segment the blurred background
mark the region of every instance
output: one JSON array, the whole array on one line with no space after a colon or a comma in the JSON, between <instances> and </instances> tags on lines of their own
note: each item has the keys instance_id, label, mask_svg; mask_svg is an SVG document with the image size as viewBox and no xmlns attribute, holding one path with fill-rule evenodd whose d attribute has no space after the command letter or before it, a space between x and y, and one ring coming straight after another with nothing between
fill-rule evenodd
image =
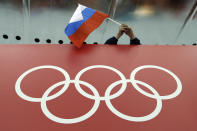
<instances>
[{"instance_id":1,"label":"blurred background","mask_svg":"<svg viewBox=\"0 0 197 131\"><path fill-rule=\"evenodd\" d=\"M197 0L0 0L0 43L3 44L52 44L69 44L70 42L64 32L65 28L73 14L76 8L78 3L98 10L110 15L110 17L119 22L127 24L132 27L137 37L141 40L142 44L149 45L191 45L197 43ZM107 39L115 35L118 31L118 25L115 23L108 20L105 20L101 26L89 36L86 42L90 44L95 42L103 44ZM129 38L125 35L119 40L119 44L129 44Z\"/></svg>"}]
</instances>

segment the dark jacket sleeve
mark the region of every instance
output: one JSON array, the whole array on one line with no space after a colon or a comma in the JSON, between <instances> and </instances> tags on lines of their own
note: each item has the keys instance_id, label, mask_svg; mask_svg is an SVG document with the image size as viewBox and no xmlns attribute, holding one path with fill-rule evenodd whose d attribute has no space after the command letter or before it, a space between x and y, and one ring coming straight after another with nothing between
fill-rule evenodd
<instances>
[{"instance_id":1,"label":"dark jacket sleeve","mask_svg":"<svg viewBox=\"0 0 197 131\"><path fill-rule=\"evenodd\" d=\"M116 45L117 45L118 41L119 40L115 38L117 37L113 37L109 39L105 42L105 44ZM130 40L130 45L140 45L141 43L139 39L138 38L134 38L136 39Z\"/></svg>"},{"instance_id":2,"label":"dark jacket sleeve","mask_svg":"<svg viewBox=\"0 0 197 131\"><path fill-rule=\"evenodd\" d=\"M139 39L138 38L134 38L136 39L130 40L130 45L141 45L141 43Z\"/></svg>"},{"instance_id":3,"label":"dark jacket sleeve","mask_svg":"<svg viewBox=\"0 0 197 131\"><path fill-rule=\"evenodd\" d=\"M105 44L116 45L118 41L119 40L114 37L113 37L109 39L105 42Z\"/></svg>"}]
</instances>

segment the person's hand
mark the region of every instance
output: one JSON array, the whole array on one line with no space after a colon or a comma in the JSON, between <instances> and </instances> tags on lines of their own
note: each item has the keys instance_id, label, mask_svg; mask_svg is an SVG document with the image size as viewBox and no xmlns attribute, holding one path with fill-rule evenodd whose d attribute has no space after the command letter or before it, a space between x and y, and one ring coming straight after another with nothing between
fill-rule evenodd
<instances>
[{"instance_id":1,"label":"person's hand","mask_svg":"<svg viewBox=\"0 0 197 131\"><path fill-rule=\"evenodd\" d=\"M127 27L127 25L123 24L119 27L119 31L115 37L117 38L115 39L118 39L124 34L125 30Z\"/></svg>"},{"instance_id":2,"label":"person's hand","mask_svg":"<svg viewBox=\"0 0 197 131\"><path fill-rule=\"evenodd\" d=\"M119 31L117 35L116 36L117 39L119 39L124 33L129 36L131 40L135 39L135 36L132 29L130 28L132 27L127 26L129 25L123 24L119 27Z\"/></svg>"},{"instance_id":3,"label":"person's hand","mask_svg":"<svg viewBox=\"0 0 197 131\"><path fill-rule=\"evenodd\" d=\"M127 26L128 27L124 29L126 30L124 31L126 35L128 35L129 36L131 40L135 39L135 36L131 27Z\"/></svg>"}]
</instances>

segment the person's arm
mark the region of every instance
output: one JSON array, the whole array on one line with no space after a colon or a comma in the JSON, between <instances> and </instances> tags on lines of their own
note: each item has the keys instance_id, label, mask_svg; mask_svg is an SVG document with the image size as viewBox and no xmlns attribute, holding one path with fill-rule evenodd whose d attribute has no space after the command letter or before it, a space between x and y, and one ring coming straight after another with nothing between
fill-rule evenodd
<instances>
[{"instance_id":1,"label":"person's arm","mask_svg":"<svg viewBox=\"0 0 197 131\"><path fill-rule=\"evenodd\" d=\"M141 45L141 43L139 39L137 38L132 39L134 40L130 39L130 45Z\"/></svg>"},{"instance_id":2,"label":"person's arm","mask_svg":"<svg viewBox=\"0 0 197 131\"><path fill-rule=\"evenodd\" d=\"M139 39L135 36L133 31L131 27L128 26L126 30L125 29L125 34L129 36L130 40L130 45L140 45L141 43Z\"/></svg>"},{"instance_id":3,"label":"person's arm","mask_svg":"<svg viewBox=\"0 0 197 131\"><path fill-rule=\"evenodd\" d=\"M118 41L119 40L115 37L113 37L109 39L105 42L105 44L116 45Z\"/></svg>"}]
</instances>

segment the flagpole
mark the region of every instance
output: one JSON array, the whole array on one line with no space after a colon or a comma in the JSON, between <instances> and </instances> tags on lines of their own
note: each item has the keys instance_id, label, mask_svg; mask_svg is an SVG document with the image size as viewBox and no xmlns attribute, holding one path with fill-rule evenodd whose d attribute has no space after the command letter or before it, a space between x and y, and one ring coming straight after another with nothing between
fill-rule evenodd
<instances>
[{"instance_id":1,"label":"flagpole","mask_svg":"<svg viewBox=\"0 0 197 131\"><path fill-rule=\"evenodd\" d=\"M110 18L106 18L109 20L120 26L122 25L118 22Z\"/></svg>"},{"instance_id":2,"label":"flagpole","mask_svg":"<svg viewBox=\"0 0 197 131\"><path fill-rule=\"evenodd\" d=\"M195 11L197 7L197 0L196 0L194 4L186 18L181 28L178 33L177 37L176 38L176 42L182 33L185 27L191 19L191 18L193 15L194 13L195 15Z\"/></svg>"}]
</instances>

